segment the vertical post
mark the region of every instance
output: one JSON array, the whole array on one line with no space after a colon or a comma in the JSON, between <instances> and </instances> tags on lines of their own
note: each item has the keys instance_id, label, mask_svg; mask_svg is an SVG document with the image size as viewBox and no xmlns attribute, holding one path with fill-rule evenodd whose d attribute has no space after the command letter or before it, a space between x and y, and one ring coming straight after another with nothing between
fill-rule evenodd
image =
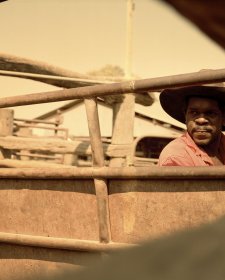
<instances>
[{"instance_id":1,"label":"vertical post","mask_svg":"<svg viewBox=\"0 0 225 280\"><path fill-rule=\"evenodd\" d=\"M8 136L13 134L13 125L14 111L9 109L0 109L0 136ZM9 158L11 157L11 151L0 148L0 159Z\"/></svg>"},{"instance_id":2,"label":"vertical post","mask_svg":"<svg viewBox=\"0 0 225 280\"><path fill-rule=\"evenodd\" d=\"M100 130L99 120L97 106L97 99L85 99L85 104L88 123L90 138L91 142L92 156L93 166L100 167L104 166L104 156ZM99 227L99 236L100 242L104 243L108 243L111 239L111 235L109 215L108 195L108 191L107 184L106 180L102 179L95 178L94 181L96 194L98 211Z\"/></svg>"},{"instance_id":3,"label":"vertical post","mask_svg":"<svg viewBox=\"0 0 225 280\"><path fill-rule=\"evenodd\" d=\"M113 125L112 140L112 144L117 145L125 145L132 144L133 140L134 118L135 113L134 109L135 101L135 96L132 94L130 94L125 96L123 102L114 104L113 109ZM112 167L127 166L127 162L126 158L118 157L114 157L110 159L110 166Z\"/></svg>"},{"instance_id":4,"label":"vertical post","mask_svg":"<svg viewBox=\"0 0 225 280\"><path fill-rule=\"evenodd\" d=\"M132 42L133 38L133 15L135 7L134 0L127 0L127 5L126 28L126 51L125 56L126 54L125 63L125 75L127 79L129 79L131 78L132 70L132 46L133 46Z\"/></svg>"},{"instance_id":5,"label":"vertical post","mask_svg":"<svg viewBox=\"0 0 225 280\"><path fill-rule=\"evenodd\" d=\"M24 137L22 136L28 137L30 136L31 138L32 134L32 129L28 127L20 127L18 132L19 136L20 136ZM27 161L25 160L30 160L30 157L29 156L21 155L20 158L22 160ZM26 151L21 150L20 152L22 153L25 152L25 153L29 151L24 150Z\"/></svg>"},{"instance_id":6,"label":"vertical post","mask_svg":"<svg viewBox=\"0 0 225 280\"><path fill-rule=\"evenodd\" d=\"M122 103L115 103L113 107L113 125L112 140L112 144L119 145L123 145L132 144L133 140L134 121L135 111L135 94L125 94ZM132 33L133 27L132 29L133 20L134 4L133 0L127 0L127 15L126 20L127 18L126 49L125 72L126 79L130 79L132 75L131 65L132 55ZM110 161L110 166L115 167L121 166L125 166L128 164L125 158L112 158Z\"/></svg>"},{"instance_id":7,"label":"vertical post","mask_svg":"<svg viewBox=\"0 0 225 280\"><path fill-rule=\"evenodd\" d=\"M78 162L78 156L75 154L64 154L63 157L63 162L61 162L65 165L69 165L76 166Z\"/></svg>"}]
</instances>

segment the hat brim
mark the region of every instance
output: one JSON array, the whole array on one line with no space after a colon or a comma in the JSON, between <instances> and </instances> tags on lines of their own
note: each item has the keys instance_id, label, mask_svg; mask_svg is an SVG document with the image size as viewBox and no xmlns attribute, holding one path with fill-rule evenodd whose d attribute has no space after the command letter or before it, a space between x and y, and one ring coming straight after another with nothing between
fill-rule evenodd
<instances>
[{"instance_id":1,"label":"hat brim","mask_svg":"<svg viewBox=\"0 0 225 280\"><path fill-rule=\"evenodd\" d=\"M182 87L174 89L166 89L162 91L159 98L160 102L161 105L165 112L173 118L185 124L185 115L184 111L187 98L192 97L203 97L218 100L220 103L225 105L225 89L224 87L212 86L190 86L186 87ZM223 129L225 128L224 126Z\"/></svg>"}]
</instances>

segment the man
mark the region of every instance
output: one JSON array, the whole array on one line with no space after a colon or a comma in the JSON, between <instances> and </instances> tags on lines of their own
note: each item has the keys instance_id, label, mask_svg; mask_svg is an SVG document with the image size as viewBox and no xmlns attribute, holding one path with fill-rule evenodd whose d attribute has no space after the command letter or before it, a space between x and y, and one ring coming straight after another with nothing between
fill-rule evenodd
<instances>
[{"instance_id":1,"label":"man","mask_svg":"<svg viewBox=\"0 0 225 280\"><path fill-rule=\"evenodd\" d=\"M223 128L225 128L225 87L217 85L206 85L185 87L174 89L165 89L160 95L160 102L162 107L170 116L179 121L186 124L187 130L185 134L169 143L160 154L158 166L202 166L225 165L225 137L222 133Z\"/></svg>"}]
</instances>

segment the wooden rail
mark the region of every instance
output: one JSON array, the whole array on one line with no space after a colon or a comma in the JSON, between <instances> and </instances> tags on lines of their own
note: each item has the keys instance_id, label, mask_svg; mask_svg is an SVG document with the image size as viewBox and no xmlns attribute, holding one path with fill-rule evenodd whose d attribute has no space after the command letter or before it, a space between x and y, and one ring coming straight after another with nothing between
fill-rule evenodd
<instances>
[{"instance_id":1,"label":"wooden rail","mask_svg":"<svg viewBox=\"0 0 225 280\"><path fill-rule=\"evenodd\" d=\"M63 154L67 153L72 154L76 154L91 155L92 151L91 150L91 143L88 141L80 141L76 140L72 141L61 140L49 138L42 138L41 141L37 138L20 137L12 136L7 136L3 137L0 137L0 146L5 149L12 150L26 150L45 151L49 151L53 153ZM104 152L107 156L116 156L118 155L125 156L131 147L131 145L125 145L121 146L117 145L111 145L107 143L102 144Z\"/></svg>"}]
</instances>

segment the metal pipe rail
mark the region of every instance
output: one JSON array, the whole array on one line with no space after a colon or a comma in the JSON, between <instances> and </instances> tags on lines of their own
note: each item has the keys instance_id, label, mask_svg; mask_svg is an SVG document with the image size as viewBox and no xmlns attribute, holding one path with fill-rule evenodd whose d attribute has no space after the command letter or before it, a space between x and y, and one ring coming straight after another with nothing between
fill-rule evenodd
<instances>
[{"instance_id":1,"label":"metal pipe rail","mask_svg":"<svg viewBox=\"0 0 225 280\"><path fill-rule=\"evenodd\" d=\"M8 233L4 232L0 232L0 243L9 244L13 244L23 246L39 247L66 250L78 251L97 252L101 253L102 252L106 252L113 251L124 248L128 248L132 247L137 246L136 244L120 243L109 242L107 244L96 241L86 240L80 240L76 239L48 237L42 236L37 236L21 234Z\"/></svg>"},{"instance_id":2,"label":"metal pipe rail","mask_svg":"<svg viewBox=\"0 0 225 280\"><path fill-rule=\"evenodd\" d=\"M117 83L90 86L68 89L46 92L22 95L18 96L0 98L0 108L27 105L44 103L85 98L99 97L103 96L121 94L133 93L137 93L149 91L157 91L161 90L165 88L169 88L192 85L225 81L225 69L221 69L219 70L209 70L185 74L175 75L163 77L147 79L135 80Z\"/></svg>"},{"instance_id":3,"label":"metal pipe rail","mask_svg":"<svg viewBox=\"0 0 225 280\"><path fill-rule=\"evenodd\" d=\"M186 179L198 180L205 179L210 180L225 179L225 170L224 166L211 166L210 168L206 167L165 167L151 166L151 168L147 167L135 167L131 166L127 167L62 167L58 169L48 167L50 168L0 168L0 178L11 179L62 179L66 180L77 179L91 179L95 178L104 179L137 179L144 180L149 179L156 180L179 179L183 180Z\"/></svg>"},{"instance_id":4,"label":"metal pipe rail","mask_svg":"<svg viewBox=\"0 0 225 280\"><path fill-rule=\"evenodd\" d=\"M88 122L89 132L90 137L92 154L93 166L96 167L103 167L105 162L104 161L104 153L101 138L99 119L97 107L97 99L95 98L93 99L85 99L84 101L86 109L86 114ZM98 178L94 178L94 182L96 195L98 212L99 226L99 238L101 243L109 243L111 239L111 234L109 216L108 193L108 189L106 180Z\"/></svg>"}]
</instances>

